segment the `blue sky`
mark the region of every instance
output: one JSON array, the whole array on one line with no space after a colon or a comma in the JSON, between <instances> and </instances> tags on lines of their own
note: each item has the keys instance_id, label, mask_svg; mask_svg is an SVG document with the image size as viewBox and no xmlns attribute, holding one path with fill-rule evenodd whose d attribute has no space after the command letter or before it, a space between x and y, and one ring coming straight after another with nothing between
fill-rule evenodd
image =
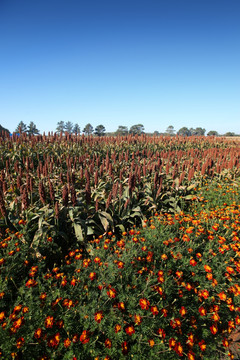
<instances>
[{"instance_id":1,"label":"blue sky","mask_svg":"<svg viewBox=\"0 0 240 360\"><path fill-rule=\"evenodd\" d=\"M208 130L217 130L220 134L230 131L240 134L240 0L110 0L84 0L43 0L39 1L25 0L0 0L0 124L13 132L21 120L28 125L32 120L41 132L55 131L58 121L69 121L79 124L82 130L87 123L91 123L94 127L102 123L108 131L115 131L119 125L130 126L140 123L144 125L146 132L158 131L163 133L170 124L177 130L182 127L202 127Z\"/></svg>"}]
</instances>

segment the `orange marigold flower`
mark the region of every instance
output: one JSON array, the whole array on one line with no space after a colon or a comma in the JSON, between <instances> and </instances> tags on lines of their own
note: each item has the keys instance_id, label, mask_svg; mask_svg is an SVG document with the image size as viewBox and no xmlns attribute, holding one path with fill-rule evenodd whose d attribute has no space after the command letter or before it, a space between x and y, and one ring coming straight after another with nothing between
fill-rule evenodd
<instances>
[{"instance_id":1,"label":"orange marigold flower","mask_svg":"<svg viewBox=\"0 0 240 360\"><path fill-rule=\"evenodd\" d=\"M49 337L47 343L48 343L48 347L57 348L60 342L60 333L58 333Z\"/></svg>"},{"instance_id":2,"label":"orange marigold flower","mask_svg":"<svg viewBox=\"0 0 240 360\"><path fill-rule=\"evenodd\" d=\"M187 312L185 307L183 306L182 305L179 311L180 315L184 317L185 316Z\"/></svg>"},{"instance_id":3,"label":"orange marigold flower","mask_svg":"<svg viewBox=\"0 0 240 360\"><path fill-rule=\"evenodd\" d=\"M228 320L228 333L231 333L232 331L233 328L234 330L235 326L234 321L230 320L229 322Z\"/></svg>"},{"instance_id":4,"label":"orange marigold flower","mask_svg":"<svg viewBox=\"0 0 240 360\"><path fill-rule=\"evenodd\" d=\"M29 279L25 285L26 287L30 288L31 287L35 287L37 284L37 282L33 279Z\"/></svg>"},{"instance_id":5,"label":"orange marigold flower","mask_svg":"<svg viewBox=\"0 0 240 360\"><path fill-rule=\"evenodd\" d=\"M45 322L44 323L46 328L52 328L54 323L54 319L53 316L48 316L45 320Z\"/></svg>"},{"instance_id":6,"label":"orange marigold flower","mask_svg":"<svg viewBox=\"0 0 240 360\"><path fill-rule=\"evenodd\" d=\"M125 309L125 304L123 302L119 302L118 305L118 309L124 311Z\"/></svg>"},{"instance_id":7,"label":"orange marigold flower","mask_svg":"<svg viewBox=\"0 0 240 360\"><path fill-rule=\"evenodd\" d=\"M83 262L83 267L87 268L89 265L91 261L90 259L84 259Z\"/></svg>"},{"instance_id":8,"label":"orange marigold flower","mask_svg":"<svg viewBox=\"0 0 240 360\"><path fill-rule=\"evenodd\" d=\"M15 329L19 329L21 327L23 323L24 317L23 316L18 319L14 321L13 326Z\"/></svg>"},{"instance_id":9,"label":"orange marigold flower","mask_svg":"<svg viewBox=\"0 0 240 360\"><path fill-rule=\"evenodd\" d=\"M212 286L215 287L218 283L219 282L215 279L213 279L212 282Z\"/></svg>"},{"instance_id":10,"label":"orange marigold flower","mask_svg":"<svg viewBox=\"0 0 240 360\"><path fill-rule=\"evenodd\" d=\"M135 316L134 314L134 321L136 325L142 324L141 323L142 321L142 317L141 316L136 314Z\"/></svg>"},{"instance_id":11,"label":"orange marigold flower","mask_svg":"<svg viewBox=\"0 0 240 360\"><path fill-rule=\"evenodd\" d=\"M212 272L212 268L208 265L204 265L204 268L206 272L211 273Z\"/></svg>"},{"instance_id":12,"label":"orange marigold flower","mask_svg":"<svg viewBox=\"0 0 240 360\"><path fill-rule=\"evenodd\" d=\"M181 271L176 271L176 274L178 278L181 278L183 276L183 272Z\"/></svg>"},{"instance_id":13,"label":"orange marigold flower","mask_svg":"<svg viewBox=\"0 0 240 360\"><path fill-rule=\"evenodd\" d=\"M226 301L227 297L227 296L224 292L223 290L222 292L218 294L219 297L222 301Z\"/></svg>"},{"instance_id":14,"label":"orange marigold flower","mask_svg":"<svg viewBox=\"0 0 240 360\"><path fill-rule=\"evenodd\" d=\"M61 329L62 327L63 329L64 323L65 322L61 319L62 320L59 320L56 322L56 326Z\"/></svg>"},{"instance_id":15,"label":"orange marigold flower","mask_svg":"<svg viewBox=\"0 0 240 360\"><path fill-rule=\"evenodd\" d=\"M216 323L214 323L210 328L210 330L214 336L218 331L218 328Z\"/></svg>"},{"instance_id":16,"label":"orange marigold flower","mask_svg":"<svg viewBox=\"0 0 240 360\"><path fill-rule=\"evenodd\" d=\"M41 328L39 328L35 330L34 335L34 336L36 339L40 339L42 336L43 332Z\"/></svg>"},{"instance_id":17,"label":"orange marigold flower","mask_svg":"<svg viewBox=\"0 0 240 360\"><path fill-rule=\"evenodd\" d=\"M170 323L171 327L175 329L177 327L181 327L181 322L179 318L176 318L170 321Z\"/></svg>"},{"instance_id":18,"label":"orange marigold flower","mask_svg":"<svg viewBox=\"0 0 240 360\"><path fill-rule=\"evenodd\" d=\"M205 299L207 299L209 296L209 292L205 289L201 291L201 296Z\"/></svg>"},{"instance_id":19,"label":"orange marigold flower","mask_svg":"<svg viewBox=\"0 0 240 360\"><path fill-rule=\"evenodd\" d=\"M65 276L61 282L61 286L63 287L67 284L67 280Z\"/></svg>"},{"instance_id":20,"label":"orange marigold flower","mask_svg":"<svg viewBox=\"0 0 240 360\"><path fill-rule=\"evenodd\" d=\"M89 277L92 282L94 279L96 279L96 273L94 272L90 272Z\"/></svg>"},{"instance_id":21,"label":"orange marigold flower","mask_svg":"<svg viewBox=\"0 0 240 360\"><path fill-rule=\"evenodd\" d=\"M81 335L80 338L80 342L83 344L85 344L89 342L90 340L90 336L89 338L90 334L89 331L85 330L84 330Z\"/></svg>"},{"instance_id":22,"label":"orange marigold flower","mask_svg":"<svg viewBox=\"0 0 240 360\"><path fill-rule=\"evenodd\" d=\"M22 307L22 305L20 304L16 306L15 306L13 311L16 315L17 314L21 311Z\"/></svg>"},{"instance_id":23,"label":"orange marigold flower","mask_svg":"<svg viewBox=\"0 0 240 360\"><path fill-rule=\"evenodd\" d=\"M18 349L22 347L24 345L25 341L23 337L21 337L17 339L16 345Z\"/></svg>"},{"instance_id":24,"label":"orange marigold flower","mask_svg":"<svg viewBox=\"0 0 240 360\"><path fill-rule=\"evenodd\" d=\"M116 324L114 328L115 333L119 333L117 332L121 331L121 325L120 324Z\"/></svg>"},{"instance_id":25,"label":"orange marigold flower","mask_svg":"<svg viewBox=\"0 0 240 360\"><path fill-rule=\"evenodd\" d=\"M151 311L153 315L158 315L159 312L157 306L153 306L150 308L150 312Z\"/></svg>"},{"instance_id":26,"label":"orange marigold flower","mask_svg":"<svg viewBox=\"0 0 240 360\"><path fill-rule=\"evenodd\" d=\"M3 311L1 312L0 313L0 322L2 322L5 318L5 312Z\"/></svg>"},{"instance_id":27,"label":"orange marigold flower","mask_svg":"<svg viewBox=\"0 0 240 360\"><path fill-rule=\"evenodd\" d=\"M127 355L128 351L129 351L129 347L127 341L125 341L121 344L122 348L122 351L123 355Z\"/></svg>"},{"instance_id":28,"label":"orange marigold flower","mask_svg":"<svg viewBox=\"0 0 240 360\"><path fill-rule=\"evenodd\" d=\"M107 292L107 295L111 298L115 298L116 296L116 290L114 288L110 288Z\"/></svg>"},{"instance_id":29,"label":"orange marigold flower","mask_svg":"<svg viewBox=\"0 0 240 360\"><path fill-rule=\"evenodd\" d=\"M105 343L104 343L106 348L111 348L112 347L112 343L110 339L108 337L105 341Z\"/></svg>"},{"instance_id":30,"label":"orange marigold flower","mask_svg":"<svg viewBox=\"0 0 240 360\"><path fill-rule=\"evenodd\" d=\"M162 276L158 276L157 281L160 283L164 283L164 277Z\"/></svg>"},{"instance_id":31,"label":"orange marigold flower","mask_svg":"<svg viewBox=\"0 0 240 360\"><path fill-rule=\"evenodd\" d=\"M68 338L64 340L64 347L67 348L71 345L71 340Z\"/></svg>"},{"instance_id":32,"label":"orange marigold flower","mask_svg":"<svg viewBox=\"0 0 240 360\"><path fill-rule=\"evenodd\" d=\"M189 283L187 283L185 287L188 291L191 291L192 289L192 285Z\"/></svg>"},{"instance_id":33,"label":"orange marigold flower","mask_svg":"<svg viewBox=\"0 0 240 360\"><path fill-rule=\"evenodd\" d=\"M78 342L78 334L75 334L72 339L72 341L74 344Z\"/></svg>"},{"instance_id":34,"label":"orange marigold flower","mask_svg":"<svg viewBox=\"0 0 240 360\"><path fill-rule=\"evenodd\" d=\"M176 344L176 340L174 338L170 338L169 341L169 346L170 348L174 348L174 347Z\"/></svg>"},{"instance_id":35,"label":"orange marigold flower","mask_svg":"<svg viewBox=\"0 0 240 360\"><path fill-rule=\"evenodd\" d=\"M194 336L192 332L188 334L188 341L187 339L186 344L188 344L191 348L194 344Z\"/></svg>"},{"instance_id":36,"label":"orange marigold flower","mask_svg":"<svg viewBox=\"0 0 240 360\"><path fill-rule=\"evenodd\" d=\"M149 339L148 342L150 347L152 347L156 344L155 343L153 339Z\"/></svg>"},{"instance_id":37,"label":"orange marigold flower","mask_svg":"<svg viewBox=\"0 0 240 360\"><path fill-rule=\"evenodd\" d=\"M212 273L208 273L207 272L206 277L208 280L212 280L213 278L213 274Z\"/></svg>"},{"instance_id":38,"label":"orange marigold flower","mask_svg":"<svg viewBox=\"0 0 240 360\"><path fill-rule=\"evenodd\" d=\"M100 323L102 320L104 316L103 317L103 312L101 311L99 311L95 313L94 318L97 323Z\"/></svg>"},{"instance_id":39,"label":"orange marigold flower","mask_svg":"<svg viewBox=\"0 0 240 360\"><path fill-rule=\"evenodd\" d=\"M178 342L174 347L174 351L180 356L184 355L183 354L183 348L180 342Z\"/></svg>"},{"instance_id":40,"label":"orange marigold flower","mask_svg":"<svg viewBox=\"0 0 240 360\"><path fill-rule=\"evenodd\" d=\"M212 317L211 315L212 320L214 320L216 322L220 320L220 316L219 315L216 311L215 313L213 313Z\"/></svg>"},{"instance_id":41,"label":"orange marigold flower","mask_svg":"<svg viewBox=\"0 0 240 360\"><path fill-rule=\"evenodd\" d=\"M190 227L186 229L186 233L189 234L191 234L193 231L194 227Z\"/></svg>"},{"instance_id":42,"label":"orange marigold flower","mask_svg":"<svg viewBox=\"0 0 240 360\"><path fill-rule=\"evenodd\" d=\"M157 291L159 295L163 295L163 289L159 286L155 286L154 289L155 290Z\"/></svg>"},{"instance_id":43,"label":"orange marigold flower","mask_svg":"<svg viewBox=\"0 0 240 360\"><path fill-rule=\"evenodd\" d=\"M238 315L235 319L235 321L236 325L240 325L240 317Z\"/></svg>"},{"instance_id":44,"label":"orange marigold flower","mask_svg":"<svg viewBox=\"0 0 240 360\"><path fill-rule=\"evenodd\" d=\"M160 337L164 339L166 336L166 332L163 330L165 329L159 328L157 332Z\"/></svg>"},{"instance_id":45,"label":"orange marigold flower","mask_svg":"<svg viewBox=\"0 0 240 360\"><path fill-rule=\"evenodd\" d=\"M125 332L130 336L132 336L135 332L134 326L132 325L130 325L125 328Z\"/></svg>"},{"instance_id":46,"label":"orange marigold flower","mask_svg":"<svg viewBox=\"0 0 240 360\"><path fill-rule=\"evenodd\" d=\"M162 309L161 310L161 311L164 317L167 317L168 311L168 310L164 308Z\"/></svg>"},{"instance_id":47,"label":"orange marigold flower","mask_svg":"<svg viewBox=\"0 0 240 360\"><path fill-rule=\"evenodd\" d=\"M189 351L187 355L188 356L188 360L195 360L196 359L194 355L196 355L191 351Z\"/></svg>"},{"instance_id":48,"label":"orange marigold flower","mask_svg":"<svg viewBox=\"0 0 240 360\"><path fill-rule=\"evenodd\" d=\"M139 301L140 306L142 309L143 310L148 310L150 305L150 302L145 298L141 298Z\"/></svg>"},{"instance_id":49,"label":"orange marigold flower","mask_svg":"<svg viewBox=\"0 0 240 360\"><path fill-rule=\"evenodd\" d=\"M190 263L191 266L196 266L197 264L197 262L192 258L189 263Z\"/></svg>"},{"instance_id":50,"label":"orange marigold flower","mask_svg":"<svg viewBox=\"0 0 240 360\"><path fill-rule=\"evenodd\" d=\"M73 301L70 299L64 299L62 303L63 306L68 308L68 309L72 307L73 305L74 307Z\"/></svg>"},{"instance_id":51,"label":"orange marigold flower","mask_svg":"<svg viewBox=\"0 0 240 360\"><path fill-rule=\"evenodd\" d=\"M165 254L162 254L161 257L162 260L167 260L168 258L169 257Z\"/></svg>"},{"instance_id":52,"label":"orange marigold flower","mask_svg":"<svg viewBox=\"0 0 240 360\"><path fill-rule=\"evenodd\" d=\"M32 266L29 272L29 276L32 277L34 277L36 274L38 270L38 266Z\"/></svg>"},{"instance_id":53,"label":"orange marigold flower","mask_svg":"<svg viewBox=\"0 0 240 360\"><path fill-rule=\"evenodd\" d=\"M188 235L186 234L185 234L182 236L182 240L188 242L190 241L190 239Z\"/></svg>"},{"instance_id":54,"label":"orange marigold flower","mask_svg":"<svg viewBox=\"0 0 240 360\"><path fill-rule=\"evenodd\" d=\"M119 269L123 269L124 267L124 263L121 261L119 261L117 262L117 266Z\"/></svg>"},{"instance_id":55,"label":"orange marigold flower","mask_svg":"<svg viewBox=\"0 0 240 360\"><path fill-rule=\"evenodd\" d=\"M198 342L199 348L200 346L201 351L205 351L206 349L206 345L204 340L200 340L202 341Z\"/></svg>"},{"instance_id":56,"label":"orange marigold flower","mask_svg":"<svg viewBox=\"0 0 240 360\"><path fill-rule=\"evenodd\" d=\"M77 279L73 277L70 283L73 287L74 286L77 284L78 280Z\"/></svg>"},{"instance_id":57,"label":"orange marigold flower","mask_svg":"<svg viewBox=\"0 0 240 360\"><path fill-rule=\"evenodd\" d=\"M198 309L198 310L201 316L205 316L207 313L206 309L202 306Z\"/></svg>"},{"instance_id":58,"label":"orange marigold flower","mask_svg":"<svg viewBox=\"0 0 240 360\"><path fill-rule=\"evenodd\" d=\"M121 248L124 248L125 246L125 241L124 240L121 240L117 241L117 246Z\"/></svg>"},{"instance_id":59,"label":"orange marigold flower","mask_svg":"<svg viewBox=\"0 0 240 360\"><path fill-rule=\"evenodd\" d=\"M223 338L222 342L224 347L229 347L229 340L228 342L227 338Z\"/></svg>"},{"instance_id":60,"label":"orange marigold flower","mask_svg":"<svg viewBox=\"0 0 240 360\"><path fill-rule=\"evenodd\" d=\"M229 274L235 274L235 271L232 267L228 266L227 265L226 270Z\"/></svg>"}]
</instances>

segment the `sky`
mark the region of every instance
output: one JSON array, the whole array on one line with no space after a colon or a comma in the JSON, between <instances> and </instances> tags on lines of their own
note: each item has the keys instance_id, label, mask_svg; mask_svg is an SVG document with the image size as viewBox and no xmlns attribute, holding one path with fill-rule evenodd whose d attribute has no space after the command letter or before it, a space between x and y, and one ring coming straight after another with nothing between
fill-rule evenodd
<instances>
[{"instance_id":1,"label":"sky","mask_svg":"<svg viewBox=\"0 0 240 360\"><path fill-rule=\"evenodd\" d=\"M27 0L0 0L0 125L13 132L21 120L27 125L33 120L40 132L55 131L59 121L78 123L82 131L86 123L91 123L94 128L101 123L108 132L116 131L119 125L130 127L136 124L143 124L146 132L165 132L170 124L176 131L185 126L189 128L203 127L208 131L215 130L222 134L231 131L240 135L240 0L84 0L43 0L39 1Z\"/></svg>"}]
</instances>

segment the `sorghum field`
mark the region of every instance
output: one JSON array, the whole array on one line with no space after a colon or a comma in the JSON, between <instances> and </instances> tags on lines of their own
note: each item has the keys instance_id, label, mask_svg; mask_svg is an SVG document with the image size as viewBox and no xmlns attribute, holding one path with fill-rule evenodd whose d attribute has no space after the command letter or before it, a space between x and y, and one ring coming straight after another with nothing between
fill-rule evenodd
<instances>
[{"instance_id":1,"label":"sorghum field","mask_svg":"<svg viewBox=\"0 0 240 360\"><path fill-rule=\"evenodd\" d=\"M0 261L0 359L108 360L183 359L238 359L238 353L232 342L232 335L240 328L240 242L239 238L240 222L240 149L238 141L221 138L191 137L149 137L145 136L107 137L89 137L69 135L55 135L28 137L23 133L20 137L3 135L0 139L0 208L1 212Z\"/></svg>"}]
</instances>

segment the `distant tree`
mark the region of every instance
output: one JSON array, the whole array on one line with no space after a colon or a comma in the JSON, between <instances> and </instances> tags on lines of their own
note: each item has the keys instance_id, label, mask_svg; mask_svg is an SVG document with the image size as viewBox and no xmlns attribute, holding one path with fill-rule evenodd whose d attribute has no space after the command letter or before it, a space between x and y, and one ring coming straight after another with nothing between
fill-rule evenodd
<instances>
[{"instance_id":1,"label":"distant tree","mask_svg":"<svg viewBox=\"0 0 240 360\"><path fill-rule=\"evenodd\" d=\"M175 130L173 126L171 125L167 127L169 128L166 129L166 134L172 136L176 135L175 134Z\"/></svg>"},{"instance_id":2,"label":"distant tree","mask_svg":"<svg viewBox=\"0 0 240 360\"><path fill-rule=\"evenodd\" d=\"M159 136L160 135L159 131L155 130L153 134L155 136Z\"/></svg>"},{"instance_id":3,"label":"distant tree","mask_svg":"<svg viewBox=\"0 0 240 360\"><path fill-rule=\"evenodd\" d=\"M65 130L65 125L64 121L59 121L57 124L56 132L59 133L66 131Z\"/></svg>"},{"instance_id":4,"label":"distant tree","mask_svg":"<svg viewBox=\"0 0 240 360\"><path fill-rule=\"evenodd\" d=\"M16 133L20 133L27 132L27 128L26 124L22 121L21 120L17 127L15 131Z\"/></svg>"},{"instance_id":5,"label":"distant tree","mask_svg":"<svg viewBox=\"0 0 240 360\"><path fill-rule=\"evenodd\" d=\"M122 125L118 126L118 128L116 132L116 136L117 135L123 136L128 134L128 127L126 126L120 126Z\"/></svg>"},{"instance_id":6,"label":"distant tree","mask_svg":"<svg viewBox=\"0 0 240 360\"><path fill-rule=\"evenodd\" d=\"M7 129L0 125L0 134L5 133L3 132L7 132L9 135L10 133L11 132Z\"/></svg>"},{"instance_id":7,"label":"distant tree","mask_svg":"<svg viewBox=\"0 0 240 360\"><path fill-rule=\"evenodd\" d=\"M213 130L210 131L206 134L209 136L218 136L218 132Z\"/></svg>"},{"instance_id":8,"label":"distant tree","mask_svg":"<svg viewBox=\"0 0 240 360\"><path fill-rule=\"evenodd\" d=\"M228 132L223 135L225 136L235 136L237 135L233 132Z\"/></svg>"},{"instance_id":9,"label":"distant tree","mask_svg":"<svg viewBox=\"0 0 240 360\"><path fill-rule=\"evenodd\" d=\"M104 126L102 125L98 125L95 129L94 133L98 136L104 136L106 132L106 130Z\"/></svg>"},{"instance_id":10,"label":"distant tree","mask_svg":"<svg viewBox=\"0 0 240 360\"><path fill-rule=\"evenodd\" d=\"M138 134L139 135L143 133L144 133L144 126L142 124L139 124L131 126L130 131L129 129L129 133L134 135Z\"/></svg>"},{"instance_id":11,"label":"distant tree","mask_svg":"<svg viewBox=\"0 0 240 360\"><path fill-rule=\"evenodd\" d=\"M89 122L84 128L83 130L84 134L89 135L93 133L93 127Z\"/></svg>"},{"instance_id":12,"label":"distant tree","mask_svg":"<svg viewBox=\"0 0 240 360\"><path fill-rule=\"evenodd\" d=\"M70 135L72 132L73 126L72 122L69 121L65 123L65 131L67 131Z\"/></svg>"},{"instance_id":13,"label":"distant tree","mask_svg":"<svg viewBox=\"0 0 240 360\"><path fill-rule=\"evenodd\" d=\"M204 136L206 131L204 128L198 127L196 129L190 128L191 135L200 136Z\"/></svg>"},{"instance_id":14,"label":"distant tree","mask_svg":"<svg viewBox=\"0 0 240 360\"><path fill-rule=\"evenodd\" d=\"M191 135L191 131L186 127L182 127L182 128L178 130L177 134L181 136L189 136Z\"/></svg>"},{"instance_id":15,"label":"distant tree","mask_svg":"<svg viewBox=\"0 0 240 360\"><path fill-rule=\"evenodd\" d=\"M72 132L76 134L80 134L80 126L77 124L76 123L73 127Z\"/></svg>"},{"instance_id":16,"label":"distant tree","mask_svg":"<svg viewBox=\"0 0 240 360\"><path fill-rule=\"evenodd\" d=\"M28 135L35 135L39 134L39 131L34 123L34 122L31 121L29 125L28 126L28 127L27 131Z\"/></svg>"},{"instance_id":17,"label":"distant tree","mask_svg":"<svg viewBox=\"0 0 240 360\"><path fill-rule=\"evenodd\" d=\"M197 136L204 136L205 135L206 129L199 127L198 126L195 130Z\"/></svg>"}]
</instances>

